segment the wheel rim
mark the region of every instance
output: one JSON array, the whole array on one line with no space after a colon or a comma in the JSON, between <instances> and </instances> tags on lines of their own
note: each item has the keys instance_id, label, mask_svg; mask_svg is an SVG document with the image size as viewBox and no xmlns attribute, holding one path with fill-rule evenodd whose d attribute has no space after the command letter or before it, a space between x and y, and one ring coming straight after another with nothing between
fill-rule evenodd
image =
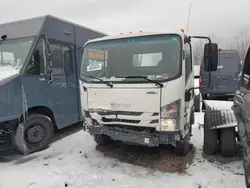
<instances>
[{"instance_id":1,"label":"wheel rim","mask_svg":"<svg viewBox=\"0 0 250 188\"><path fill-rule=\"evenodd\" d=\"M26 141L30 143L34 143L32 144L40 142L44 137L45 133L43 127L39 125L35 125L31 127L29 127L26 131Z\"/></svg>"}]
</instances>

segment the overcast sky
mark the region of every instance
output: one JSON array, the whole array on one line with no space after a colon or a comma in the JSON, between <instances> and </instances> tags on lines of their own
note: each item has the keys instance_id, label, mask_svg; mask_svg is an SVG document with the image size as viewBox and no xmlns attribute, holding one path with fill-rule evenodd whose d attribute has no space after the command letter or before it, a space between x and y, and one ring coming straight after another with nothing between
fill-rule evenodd
<instances>
[{"instance_id":1,"label":"overcast sky","mask_svg":"<svg viewBox=\"0 0 250 188\"><path fill-rule=\"evenodd\" d=\"M139 30L148 31L166 31L169 29L178 29L182 28L186 29L188 17L189 4L190 0L103 0L19 0L8 0L1 3L0 10L0 23L21 19L39 16L49 14L104 32L110 34L118 34L121 32L127 32L131 31L136 32ZM192 5L189 28L189 34L200 34L207 35L213 33L219 36L224 36L229 37L235 35L238 29L244 26L250 27L250 0L192 0Z\"/></svg>"}]
</instances>

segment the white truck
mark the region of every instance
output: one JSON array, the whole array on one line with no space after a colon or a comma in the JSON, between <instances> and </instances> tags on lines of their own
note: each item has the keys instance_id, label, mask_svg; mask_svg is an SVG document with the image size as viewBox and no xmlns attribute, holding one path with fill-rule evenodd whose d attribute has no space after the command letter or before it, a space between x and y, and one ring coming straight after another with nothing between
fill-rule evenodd
<instances>
[{"instance_id":1,"label":"white truck","mask_svg":"<svg viewBox=\"0 0 250 188\"><path fill-rule=\"evenodd\" d=\"M189 152L189 142L192 131L192 125L194 122L194 88L194 74L192 60L191 38L195 38L206 39L210 42L205 45L204 52L205 69L210 72L216 70L218 58L217 59L218 46L207 37L194 36L188 37L182 32L158 33L146 33L140 32L135 34L113 36L109 36L89 41L85 44L82 59L80 79L81 95L82 106L85 116L85 127L94 137L97 144L109 144L115 140L130 144L136 144L154 147L164 144L169 144L175 147L178 154L185 155Z\"/></svg>"}]
</instances>

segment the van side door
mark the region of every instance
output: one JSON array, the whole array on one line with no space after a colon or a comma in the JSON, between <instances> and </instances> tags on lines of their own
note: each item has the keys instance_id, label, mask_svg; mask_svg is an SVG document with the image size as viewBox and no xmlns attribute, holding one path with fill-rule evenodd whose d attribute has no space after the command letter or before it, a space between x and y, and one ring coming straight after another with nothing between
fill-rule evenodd
<instances>
[{"instance_id":1,"label":"van side door","mask_svg":"<svg viewBox=\"0 0 250 188\"><path fill-rule=\"evenodd\" d=\"M52 106L57 125L59 129L75 123L79 122L79 108L77 80L76 67L76 59L74 53L68 53L69 57L65 58L65 53L72 51L75 47L74 44L70 44L56 41L50 41L49 47L51 51L52 69L52 75L53 79L51 83L49 83L49 89L51 101Z\"/></svg>"}]
</instances>

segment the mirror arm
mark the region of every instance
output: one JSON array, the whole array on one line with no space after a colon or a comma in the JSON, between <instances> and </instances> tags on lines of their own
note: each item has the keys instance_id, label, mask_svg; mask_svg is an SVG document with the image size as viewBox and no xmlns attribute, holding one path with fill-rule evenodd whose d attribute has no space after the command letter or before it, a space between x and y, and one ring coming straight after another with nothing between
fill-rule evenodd
<instances>
[{"instance_id":1,"label":"mirror arm","mask_svg":"<svg viewBox=\"0 0 250 188\"><path fill-rule=\"evenodd\" d=\"M206 88L206 86L203 86L199 87L193 87L188 89L188 92L192 92L190 91L197 89L201 89Z\"/></svg>"},{"instance_id":2,"label":"mirror arm","mask_svg":"<svg viewBox=\"0 0 250 188\"><path fill-rule=\"evenodd\" d=\"M210 45L209 44L210 48L209 46L209 51L208 62L209 62L208 64L209 68L208 66L209 72L209 82L207 87L210 87L211 81L211 55L212 49L211 44L212 42L210 38L209 37L201 36L190 36L190 38L205 39L207 39L208 40Z\"/></svg>"}]
</instances>

